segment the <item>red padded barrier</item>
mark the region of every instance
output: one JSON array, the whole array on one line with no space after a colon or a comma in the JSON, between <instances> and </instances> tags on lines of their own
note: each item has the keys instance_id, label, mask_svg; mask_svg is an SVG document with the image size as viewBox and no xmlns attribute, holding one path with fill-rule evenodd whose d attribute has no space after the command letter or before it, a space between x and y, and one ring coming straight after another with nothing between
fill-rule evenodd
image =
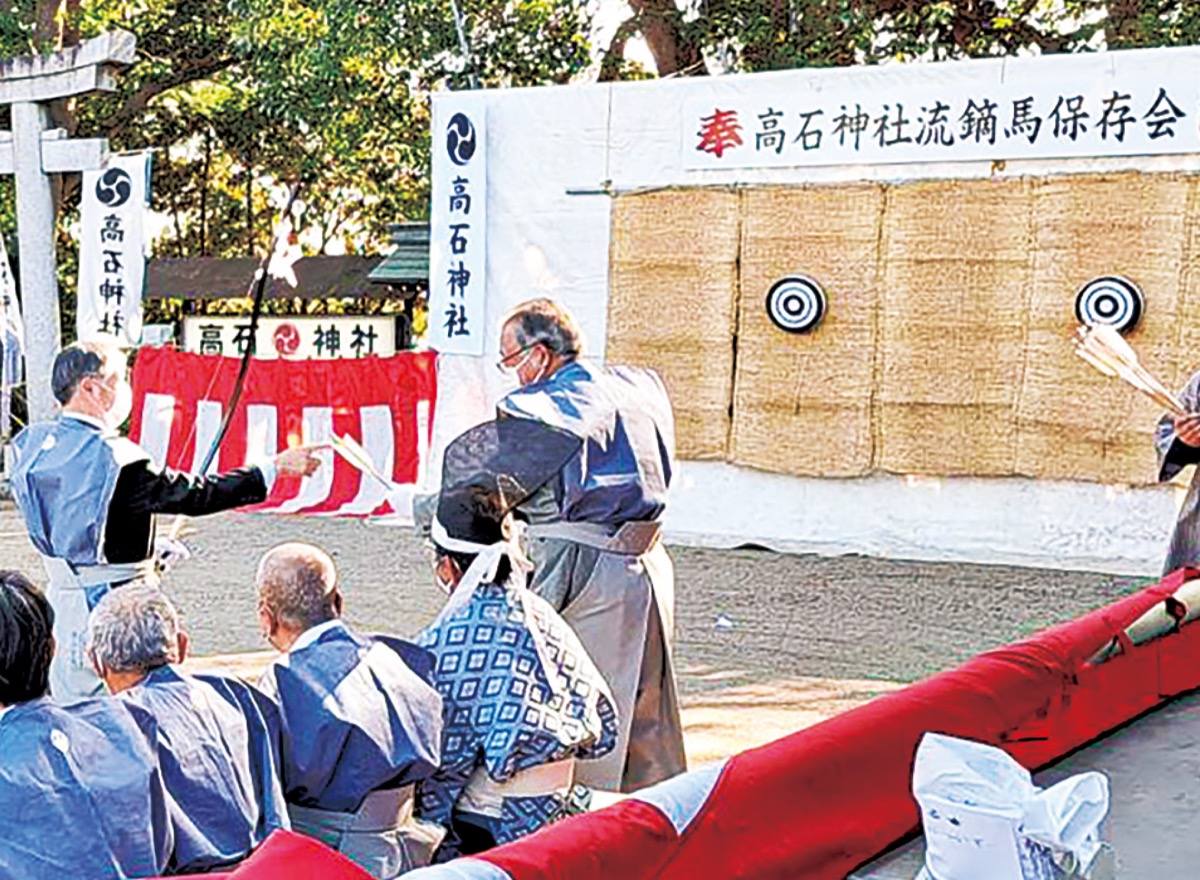
<instances>
[{"instance_id":1,"label":"red padded barrier","mask_svg":"<svg viewBox=\"0 0 1200 880\"><path fill-rule=\"evenodd\" d=\"M247 859L230 872L218 874L186 875L207 880L222 878L226 880L371 880L370 875L357 865L319 842L303 835L289 831L277 830Z\"/></svg>"},{"instance_id":2,"label":"red padded barrier","mask_svg":"<svg viewBox=\"0 0 1200 880\"><path fill-rule=\"evenodd\" d=\"M1015 644L980 654L958 667L730 760L702 810L676 841L662 840L665 855L649 853L640 831L631 831L630 848L643 855L636 869L621 857L619 844L596 845L602 823L611 823L615 815L606 810L548 830L481 856L520 880L615 876L623 880L693 880L697 877L838 880L917 828L920 814L910 792L912 759L922 734L935 731L1000 745L1031 769L1042 766L1163 702L1164 698L1200 685L1200 627L1188 627L1094 666L1086 662L1137 618L1200 573L1183 570L1138 593Z\"/></svg>"}]
</instances>

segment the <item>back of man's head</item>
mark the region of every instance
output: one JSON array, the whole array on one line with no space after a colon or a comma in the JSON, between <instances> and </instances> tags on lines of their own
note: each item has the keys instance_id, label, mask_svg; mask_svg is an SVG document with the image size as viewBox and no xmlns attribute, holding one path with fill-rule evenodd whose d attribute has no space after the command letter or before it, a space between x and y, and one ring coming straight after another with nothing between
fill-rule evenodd
<instances>
[{"instance_id":1,"label":"back of man's head","mask_svg":"<svg viewBox=\"0 0 1200 880\"><path fill-rule=\"evenodd\" d=\"M115 343L102 340L78 341L64 348L56 357L52 372L52 392L60 404L68 404L83 379L90 376L107 377L118 371L124 372L126 361L125 355Z\"/></svg>"},{"instance_id":2,"label":"back of man's head","mask_svg":"<svg viewBox=\"0 0 1200 880\"><path fill-rule=\"evenodd\" d=\"M502 326L512 326L518 346L522 348L540 343L544 345L562 362L572 361L584 353L582 334L573 316L557 302L547 298L539 298L524 302L510 310L505 317Z\"/></svg>"},{"instance_id":3,"label":"back of man's head","mask_svg":"<svg viewBox=\"0 0 1200 880\"><path fill-rule=\"evenodd\" d=\"M90 647L93 657L106 672L127 673L143 673L180 660L180 625L177 611L167 596L154 586L136 583L113 589L96 605L89 618Z\"/></svg>"},{"instance_id":4,"label":"back of man's head","mask_svg":"<svg viewBox=\"0 0 1200 880\"><path fill-rule=\"evenodd\" d=\"M266 553L259 564L256 579L262 605L283 624L296 631L301 632L338 617L340 613L340 603L337 592L337 576L333 561L327 553L313 545L297 542L291 542L277 546Z\"/></svg>"},{"instance_id":5,"label":"back of man's head","mask_svg":"<svg viewBox=\"0 0 1200 880\"><path fill-rule=\"evenodd\" d=\"M54 650L52 631L54 619L53 610L43 594L21 573L10 570L0 570L0 705L9 706L46 696L49 686L49 669Z\"/></svg>"}]
</instances>

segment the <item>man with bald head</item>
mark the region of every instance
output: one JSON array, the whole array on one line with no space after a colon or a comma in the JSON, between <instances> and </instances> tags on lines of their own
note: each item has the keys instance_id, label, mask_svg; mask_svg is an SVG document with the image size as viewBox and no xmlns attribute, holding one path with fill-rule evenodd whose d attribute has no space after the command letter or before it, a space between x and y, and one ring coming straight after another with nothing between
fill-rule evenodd
<instances>
[{"instance_id":1,"label":"man with bald head","mask_svg":"<svg viewBox=\"0 0 1200 880\"><path fill-rule=\"evenodd\" d=\"M279 702L283 724L283 785L293 829L309 835L344 853L378 878L390 878L428 863L443 833L413 819L414 785L431 775L439 765L442 728L442 700L428 680L433 660L424 650L396 639L358 635L341 620L343 600L332 558L315 546L290 542L273 548L261 560L257 574L260 626L265 638L283 654L265 672L259 686Z\"/></svg>"}]
</instances>

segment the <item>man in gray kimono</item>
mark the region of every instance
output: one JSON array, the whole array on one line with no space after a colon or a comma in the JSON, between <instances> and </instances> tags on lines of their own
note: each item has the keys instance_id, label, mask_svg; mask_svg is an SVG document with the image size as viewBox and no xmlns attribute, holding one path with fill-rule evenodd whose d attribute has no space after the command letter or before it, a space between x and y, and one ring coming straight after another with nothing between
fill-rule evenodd
<instances>
[{"instance_id":1,"label":"man in gray kimono","mask_svg":"<svg viewBox=\"0 0 1200 880\"><path fill-rule=\"evenodd\" d=\"M580 764L578 781L601 790L634 791L685 771L686 765L670 646L673 635L674 583L672 563L659 537L673 467L674 419L667 393L657 374L645 369L600 366L582 359L582 339L573 318L555 302L541 298L523 304L510 313L502 326L499 367L514 376L521 386L498 403L499 417L532 419L573 434L584 442L554 480L517 509L529 520L529 553L535 568L530 587L549 602L573 628L612 690L621 727L616 748L606 757Z\"/></svg>"},{"instance_id":2,"label":"man in gray kimono","mask_svg":"<svg viewBox=\"0 0 1200 880\"><path fill-rule=\"evenodd\" d=\"M1179 395L1179 400L1189 414L1184 416L1164 415L1159 421L1154 435L1159 467L1158 479L1165 482L1172 479L1186 467L1200 463L1200 371L1193 376ZM1166 574L1188 565L1200 567L1200 469L1193 475L1172 536L1164 569Z\"/></svg>"},{"instance_id":3,"label":"man in gray kimono","mask_svg":"<svg viewBox=\"0 0 1200 880\"><path fill-rule=\"evenodd\" d=\"M111 587L157 574L155 514L205 515L265 500L277 474L310 475L321 462L308 448L289 449L262 464L218 474L195 476L154 467L147 452L117 432L132 410L133 392L126 378L126 355L111 341L82 341L66 347L55 359L52 378L53 394L63 407L56 420L30 425L14 439L15 464L10 487L36 550L42 555L49 581L48 597L55 610L56 653L51 668L51 688L54 698L63 704L99 695L104 690L86 655L88 614Z\"/></svg>"}]
</instances>

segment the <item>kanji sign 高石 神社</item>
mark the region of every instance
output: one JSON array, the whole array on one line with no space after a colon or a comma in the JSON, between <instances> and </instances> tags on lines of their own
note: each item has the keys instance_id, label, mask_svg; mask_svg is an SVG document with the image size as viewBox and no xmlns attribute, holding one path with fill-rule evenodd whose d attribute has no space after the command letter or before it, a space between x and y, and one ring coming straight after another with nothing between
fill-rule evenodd
<instances>
[{"instance_id":1,"label":"kanji sign \u9ad8\u77f3 \u795e\u793e","mask_svg":"<svg viewBox=\"0 0 1200 880\"><path fill-rule=\"evenodd\" d=\"M453 103L435 100L433 120L433 150L432 169L436 192L442 193L431 206L429 302L430 346L443 353L482 355L488 332L486 324L486 234L487 204L486 106L481 96L457 94Z\"/></svg>"},{"instance_id":2,"label":"kanji sign \u9ad8\u77f3 \u795e\u793e","mask_svg":"<svg viewBox=\"0 0 1200 880\"><path fill-rule=\"evenodd\" d=\"M99 334L109 334L130 345L137 345L141 340L142 312L141 306L145 271L144 222L148 191L150 152L110 157L104 169L83 173L77 324L77 336L83 340Z\"/></svg>"}]
</instances>

